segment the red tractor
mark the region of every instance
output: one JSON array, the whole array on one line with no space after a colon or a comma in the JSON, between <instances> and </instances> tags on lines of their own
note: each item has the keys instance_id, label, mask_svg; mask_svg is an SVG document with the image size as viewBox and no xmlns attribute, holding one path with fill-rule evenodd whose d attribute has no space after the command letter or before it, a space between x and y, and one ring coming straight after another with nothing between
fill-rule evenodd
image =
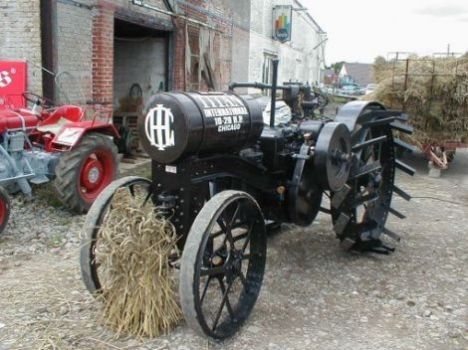
<instances>
[{"instance_id":1,"label":"red tractor","mask_svg":"<svg viewBox=\"0 0 468 350\"><path fill-rule=\"evenodd\" d=\"M33 93L24 93L23 97L34 106L30 109L17 108L19 109L0 110L0 233L5 229L10 213L9 193L23 192L28 198L32 198L31 184L42 184L53 180L58 197L65 206L76 213L85 213L102 190L115 179L118 167L118 153L112 138L120 137L112 123L95 120L85 120L85 111L80 107L69 105L55 107L46 99Z\"/></svg>"}]
</instances>

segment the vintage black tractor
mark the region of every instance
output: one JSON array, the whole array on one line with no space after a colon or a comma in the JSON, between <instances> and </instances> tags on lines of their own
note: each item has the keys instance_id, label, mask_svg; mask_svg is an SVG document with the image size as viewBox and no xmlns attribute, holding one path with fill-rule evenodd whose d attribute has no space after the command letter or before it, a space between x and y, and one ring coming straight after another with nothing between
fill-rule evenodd
<instances>
[{"instance_id":1,"label":"vintage black tractor","mask_svg":"<svg viewBox=\"0 0 468 350\"><path fill-rule=\"evenodd\" d=\"M396 167L411 175L415 171L396 158L396 148L408 148L405 143L394 138L393 131L410 133L411 129L405 125L407 117L400 112L387 110L380 103L352 102L344 106L334 120L325 119L315 120L295 115L289 123L275 127L275 108L271 108L271 125L264 125L262 114L263 108L253 96L230 93L161 93L152 98L139 125L141 141L152 160L152 181L135 177L121 179L106 189L90 210L86 225L87 235L81 253L82 274L87 288L94 293L105 290L105 277L108 272L95 259L95 250L99 240L99 229L115 190L126 187L131 194L145 190L142 202L152 201L175 226L179 238L178 243L182 253L176 265L180 267L180 299L186 322L201 334L217 339L222 339L233 335L248 317L259 295L265 268L268 226L289 223L304 226L310 225L320 211L330 214L337 237L345 249L386 254L395 250L382 240L384 235L396 240L400 237L385 227L388 214L405 217L390 206L394 192L408 201L411 197L393 183ZM283 95L293 111L304 86L292 85L276 86L277 63L274 64L274 85L254 84L233 84L231 88L254 87L271 90L274 103L277 89L283 90ZM300 109L310 108L307 102Z\"/></svg>"}]
</instances>

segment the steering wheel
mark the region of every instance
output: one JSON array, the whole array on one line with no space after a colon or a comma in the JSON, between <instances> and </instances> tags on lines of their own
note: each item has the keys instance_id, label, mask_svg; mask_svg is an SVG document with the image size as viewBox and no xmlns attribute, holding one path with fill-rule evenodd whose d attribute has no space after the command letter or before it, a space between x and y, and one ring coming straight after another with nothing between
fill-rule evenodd
<instances>
[{"instance_id":1,"label":"steering wheel","mask_svg":"<svg viewBox=\"0 0 468 350\"><path fill-rule=\"evenodd\" d=\"M27 101L34 104L39 100L41 105L45 110L54 106L54 102L44 97L34 93L30 92L26 92L22 93L23 98Z\"/></svg>"}]
</instances>

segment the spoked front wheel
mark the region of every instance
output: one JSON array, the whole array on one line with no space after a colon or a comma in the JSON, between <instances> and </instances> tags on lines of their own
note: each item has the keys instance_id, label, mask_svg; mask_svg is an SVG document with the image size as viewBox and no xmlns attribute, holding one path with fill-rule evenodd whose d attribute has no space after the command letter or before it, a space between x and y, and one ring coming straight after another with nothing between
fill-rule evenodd
<instances>
[{"instance_id":1,"label":"spoked front wheel","mask_svg":"<svg viewBox=\"0 0 468 350\"><path fill-rule=\"evenodd\" d=\"M266 233L263 215L257 203L251 196L244 192L228 190L216 195L206 203L196 218L191 228L182 254L180 276L180 295L182 309L187 323L200 334L217 339L224 339L233 335L247 319L258 297L262 283L266 259Z\"/></svg>"},{"instance_id":2,"label":"spoked front wheel","mask_svg":"<svg viewBox=\"0 0 468 350\"><path fill-rule=\"evenodd\" d=\"M97 259L97 252L101 243L102 237L101 226L107 214L112 207L115 193L121 189L126 189L133 199L142 207L146 205L151 199L152 189L152 184L150 180L139 177L125 177L110 184L98 197L91 207L86 217L84 237L81 248L80 255L80 261L82 276L84 282L88 290L93 294L99 293L106 288L106 279L112 271L102 262Z\"/></svg>"}]
</instances>

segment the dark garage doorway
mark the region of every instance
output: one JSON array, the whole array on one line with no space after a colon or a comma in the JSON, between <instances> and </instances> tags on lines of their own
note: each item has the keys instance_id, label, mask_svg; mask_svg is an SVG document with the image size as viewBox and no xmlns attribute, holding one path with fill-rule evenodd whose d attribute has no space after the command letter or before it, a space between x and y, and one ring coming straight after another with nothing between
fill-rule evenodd
<instances>
[{"instance_id":1,"label":"dark garage doorway","mask_svg":"<svg viewBox=\"0 0 468 350\"><path fill-rule=\"evenodd\" d=\"M144 104L150 96L161 90L166 90L167 84L167 65L168 33L145 27L115 18L114 66L114 95L116 110L125 109L125 106L121 106L121 100L129 97L131 86L134 97L137 90L141 93Z\"/></svg>"},{"instance_id":2,"label":"dark garage doorway","mask_svg":"<svg viewBox=\"0 0 468 350\"><path fill-rule=\"evenodd\" d=\"M119 149L123 154L132 155L141 150L137 139L136 124L148 99L157 92L167 90L168 74L168 51L169 33L143 26L116 18L114 32L114 124L120 127L120 131L123 137Z\"/></svg>"}]
</instances>

